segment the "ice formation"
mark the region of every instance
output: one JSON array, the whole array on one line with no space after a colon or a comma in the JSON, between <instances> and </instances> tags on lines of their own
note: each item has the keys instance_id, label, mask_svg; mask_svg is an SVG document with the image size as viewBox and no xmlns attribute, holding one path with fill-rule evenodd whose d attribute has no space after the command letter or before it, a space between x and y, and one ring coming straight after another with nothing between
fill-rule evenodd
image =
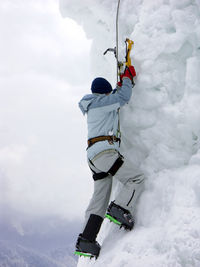
<instances>
[{"instance_id":1,"label":"ice formation","mask_svg":"<svg viewBox=\"0 0 200 267\"><path fill-rule=\"evenodd\" d=\"M84 259L79 259L78 267L86 266L125 267L131 266L140 267L172 267L200 267L200 152L199 148L200 128L200 6L199 0L121 0L119 23L120 57L123 57L124 41L127 36L136 43L132 52L132 60L137 72L137 80L134 88L131 103L121 111L121 120L123 137L122 148L125 154L132 160L133 164L140 165L147 177L146 188L141 198L138 206L136 227L134 231L127 233L120 230L114 225L105 222L99 238L102 248L101 254L97 262ZM115 47L115 20L117 0L90 0L80 1L60 0L60 8L62 15L70 17L82 25L87 35L93 42L91 53L91 69L94 76L104 75L115 85L115 62L111 55L103 56L103 52L109 47Z\"/></svg>"}]
</instances>

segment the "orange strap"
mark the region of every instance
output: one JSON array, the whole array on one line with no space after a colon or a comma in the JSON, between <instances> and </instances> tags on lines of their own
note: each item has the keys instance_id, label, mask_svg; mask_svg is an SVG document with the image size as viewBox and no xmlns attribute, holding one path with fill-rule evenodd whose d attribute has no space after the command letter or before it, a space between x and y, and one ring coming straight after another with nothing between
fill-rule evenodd
<instances>
[{"instance_id":1,"label":"orange strap","mask_svg":"<svg viewBox=\"0 0 200 267\"><path fill-rule=\"evenodd\" d=\"M117 142L120 141L120 138L118 138L115 136L99 136L97 137L93 137L95 138L88 139L88 148L90 147L97 142L102 141L107 141L105 140L109 141L110 144L113 144L113 142Z\"/></svg>"}]
</instances>

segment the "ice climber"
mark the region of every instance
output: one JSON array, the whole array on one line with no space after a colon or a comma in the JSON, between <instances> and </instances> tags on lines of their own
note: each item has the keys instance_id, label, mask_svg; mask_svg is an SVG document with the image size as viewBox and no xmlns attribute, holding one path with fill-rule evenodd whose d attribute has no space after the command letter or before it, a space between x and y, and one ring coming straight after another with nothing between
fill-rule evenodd
<instances>
[{"instance_id":1,"label":"ice climber","mask_svg":"<svg viewBox=\"0 0 200 267\"><path fill-rule=\"evenodd\" d=\"M82 233L78 237L76 245L76 251L78 255L93 256L98 257L101 248L99 244L96 240L99 231L105 216L111 220L129 230L133 229L134 223L134 213L136 202L142 190L144 182L144 175L138 170L134 169L130 161L124 158L120 153L120 138L118 137L119 125L119 116L118 109L126 104L130 100L132 93L132 89L134 84L133 79L136 75L134 67L130 65L120 77L120 81L117 85L117 89L113 90L110 84L106 79L99 77L93 80L91 87L92 94L85 95L78 104L84 115L87 114L88 136L88 144L87 153L88 163L93 175L94 183L94 191L88 207L85 213L85 220ZM112 185L113 177L122 183L122 189L113 201L108 206L110 198Z\"/></svg>"}]
</instances>

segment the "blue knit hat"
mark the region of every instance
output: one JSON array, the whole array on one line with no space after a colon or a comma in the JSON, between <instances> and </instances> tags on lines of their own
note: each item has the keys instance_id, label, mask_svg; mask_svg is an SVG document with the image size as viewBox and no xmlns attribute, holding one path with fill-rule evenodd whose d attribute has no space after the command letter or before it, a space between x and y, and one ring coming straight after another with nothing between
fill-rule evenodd
<instances>
[{"instance_id":1,"label":"blue knit hat","mask_svg":"<svg viewBox=\"0 0 200 267\"><path fill-rule=\"evenodd\" d=\"M92 83L91 88L92 93L104 94L109 93L112 91L112 87L110 83L105 79L101 77L97 77L99 78L94 79Z\"/></svg>"}]
</instances>

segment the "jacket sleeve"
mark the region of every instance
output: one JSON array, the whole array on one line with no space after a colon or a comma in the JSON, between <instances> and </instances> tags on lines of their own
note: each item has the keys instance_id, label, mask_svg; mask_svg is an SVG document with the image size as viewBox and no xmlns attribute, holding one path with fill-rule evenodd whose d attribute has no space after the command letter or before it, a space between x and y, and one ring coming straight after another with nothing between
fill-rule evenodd
<instances>
[{"instance_id":1,"label":"jacket sleeve","mask_svg":"<svg viewBox=\"0 0 200 267\"><path fill-rule=\"evenodd\" d=\"M129 102L130 99L132 94L132 88L133 86L129 78L125 78L124 76L122 85L121 87L117 87L116 92L113 94L117 94L117 95L119 99L120 106L122 106Z\"/></svg>"}]
</instances>

